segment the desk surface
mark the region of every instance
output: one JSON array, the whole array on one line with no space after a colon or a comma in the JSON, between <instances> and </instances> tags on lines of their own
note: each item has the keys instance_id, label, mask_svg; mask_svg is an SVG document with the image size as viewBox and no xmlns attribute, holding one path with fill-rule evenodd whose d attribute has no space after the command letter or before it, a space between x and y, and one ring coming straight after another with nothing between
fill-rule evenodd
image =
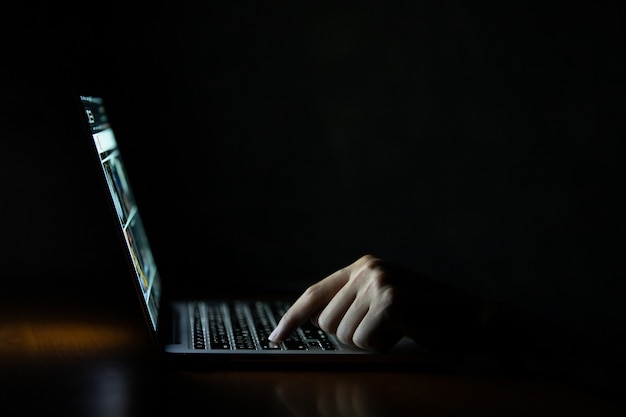
<instances>
[{"instance_id":1,"label":"desk surface","mask_svg":"<svg viewBox=\"0 0 626 417\"><path fill-rule=\"evenodd\" d=\"M179 414L202 411L236 415L307 416L384 416L407 415L555 416L626 415L623 405L601 395L564 382L537 376L508 375L476 372L398 371L303 371L281 370L234 371L222 370L195 372L165 367L151 351L150 341L137 310L114 301L80 302L73 296L44 298L35 294L25 292L2 297L0 307L0 399L3 410L12 409L12 415L50 414L55 415L106 416Z\"/></svg>"}]
</instances>

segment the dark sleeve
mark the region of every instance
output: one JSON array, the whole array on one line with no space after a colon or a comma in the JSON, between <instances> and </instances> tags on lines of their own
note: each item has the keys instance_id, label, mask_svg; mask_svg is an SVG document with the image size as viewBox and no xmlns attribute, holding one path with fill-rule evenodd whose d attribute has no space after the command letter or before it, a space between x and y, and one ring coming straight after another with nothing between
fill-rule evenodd
<instances>
[{"instance_id":1,"label":"dark sleeve","mask_svg":"<svg viewBox=\"0 0 626 417\"><path fill-rule=\"evenodd\" d=\"M626 350L624 329L612 329L599 326L595 329L580 330L551 318L500 302L487 301L460 291L453 292L448 301L443 303L443 309L434 321L438 329L430 339L432 348L436 350L453 351L492 358L507 367L542 372L588 387L595 388L604 393L613 393L618 396L626 394Z\"/></svg>"}]
</instances>

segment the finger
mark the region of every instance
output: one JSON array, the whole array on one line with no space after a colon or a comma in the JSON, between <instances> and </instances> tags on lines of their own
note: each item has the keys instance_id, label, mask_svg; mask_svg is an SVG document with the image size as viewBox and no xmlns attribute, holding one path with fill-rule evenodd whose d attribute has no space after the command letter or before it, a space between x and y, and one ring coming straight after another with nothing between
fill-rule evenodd
<instances>
[{"instance_id":1,"label":"finger","mask_svg":"<svg viewBox=\"0 0 626 417\"><path fill-rule=\"evenodd\" d=\"M357 289L349 282L343 286L319 313L316 319L317 327L329 333L336 334L339 324L343 320L346 313L352 306L355 302L357 297Z\"/></svg>"},{"instance_id":2,"label":"finger","mask_svg":"<svg viewBox=\"0 0 626 417\"><path fill-rule=\"evenodd\" d=\"M358 272L364 258L362 258L343 270L345 281L341 288L339 288L335 295L328 301L327 305L323 307L311 316L310 321L317 327L334 334L336 331L339 323L349 308L358 296L359 285L355 285L353 278L354 274Z\"/></svg>"},{"instance_id":3,"label":"finger","mask_svg":"<svg viewBox=\"0 0 626 417\"><path fill-rule=\"evenodd\" d=\"M269 337L270 341L280 342L287 338L295 330L323 308L348 281L350 273L347 267L339 270L315 284L311 286L299 297L283 316Z\"/></svg>"},{"instance_id":4,"label":"finger","mask_svg":"<svg viewBox=\"0 0 626 417\"><path fill-rule=\"evenodd\" d=\"M357 347L370 350L385 350L396 344L402 336L403 332L394 320L389 309L389 300L384 296L382 301L372 304L370 309L366 313L356 328L352 336L352 341Z\"/></svg>"},{"instance_id":5,"label":"finger","mask_svg":"<svg viewBox=\"0 0 626 417\"><path fill-rule=\"evenodd\" d=\"M319 321L319 317L322 311L323 310L320 310L312 315L310 319L310 320L314 326L320 328Z\"/></svg>"},{"instance_id":6,"label":"finger","mask_svg":"<svg viewBox=\"0 0 626 417\"><path fill-rule=\"evenodd\" d=\"M334 332L338 339L343 343L349 345L354 345L353 336L356 330L366 315L369 310L369 301L361 297L355 299L343 315Z\"/></svg>"},{"instance_id":7,"label":"finger","mask_svg":"<svg viewBox=\"0 0 626 417\"><path fill-rule=\"evenodd\" d=\"M367 305L369 302L368 296L358 295L363 289L367 290L368 285L363 285L364 281L369 277L368 270L363 271L363 266L368 263L377 260L374 257L367 255L360 258L347 268L342 271L346 274L346 283L339 289L337 293L328 303L329 304L311 318L313 324L325 331L331 333L336 334L339 324L343 319L346 313L357 299L359 300L359 306Z\"/></svg>"}]
</instances>

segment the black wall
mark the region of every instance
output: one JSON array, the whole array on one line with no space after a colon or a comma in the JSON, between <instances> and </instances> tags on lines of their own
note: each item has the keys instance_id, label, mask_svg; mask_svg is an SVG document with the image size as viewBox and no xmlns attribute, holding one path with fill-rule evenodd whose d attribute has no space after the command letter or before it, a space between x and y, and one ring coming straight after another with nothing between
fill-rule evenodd
<instances>
[{"instance_id":1,"label":"black wall","mask_svg":"<svg viewBox=\"0 0 626 417\"><path fill-rule=\"evenodd\" d=\"M161 269L182 287L218 282L230 287L269 281L295 291L366 253L387 257L490 297L506 299L586 326L623 321L625 209L624 154L620 149L625 111L623 6L533 7L519 3L488 7L441 1L326 11L302 5L242 4L216 7L182 4L145 7L98 4L69 14L52 6L9 8L4 15L3 113L2 117L3 253L0 264L7 275L30 280L118 268L106 211L89 162L70 139L78 137L74 104L53 97L67 91L66 76L97 79L107 87L107 102ZM97 27L79 20L91 16Z\"/></svg>"}]
</instances>

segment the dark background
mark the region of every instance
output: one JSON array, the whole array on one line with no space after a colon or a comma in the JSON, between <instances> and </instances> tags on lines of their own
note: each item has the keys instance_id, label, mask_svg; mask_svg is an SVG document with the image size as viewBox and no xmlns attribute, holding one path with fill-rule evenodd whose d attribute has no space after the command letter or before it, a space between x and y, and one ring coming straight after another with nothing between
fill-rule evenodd
<instances>
[{"instance_id":1,"label":"dark background","mask_svg":"<svg viewBox=\"0 0 626 417\"><path fill-rule=\"evenodd\" d=\"M6 5L2 18L2 220L1 267L5 289L17 283L65 290L79 282L82 287L115 286L123 271L96 174L81 142L77 108L68 96L67 78L94 80L101 84L160 268L182 288L193 286L237 288L267 282L295 292L366 253L388 258L480 294L518 304L586 328L624 323L625 234L623 124L625 111L623 6L569 2L559 6L517 2L479 6L450 1L386 2L382 8L369 3L358 8L321 9L304 3L242 2L220 6L181 3L145 6L98 2L69 11L54 5ZM109 282L101 283L90 276L112 272Z\"/></svg>"}]
</instances>

